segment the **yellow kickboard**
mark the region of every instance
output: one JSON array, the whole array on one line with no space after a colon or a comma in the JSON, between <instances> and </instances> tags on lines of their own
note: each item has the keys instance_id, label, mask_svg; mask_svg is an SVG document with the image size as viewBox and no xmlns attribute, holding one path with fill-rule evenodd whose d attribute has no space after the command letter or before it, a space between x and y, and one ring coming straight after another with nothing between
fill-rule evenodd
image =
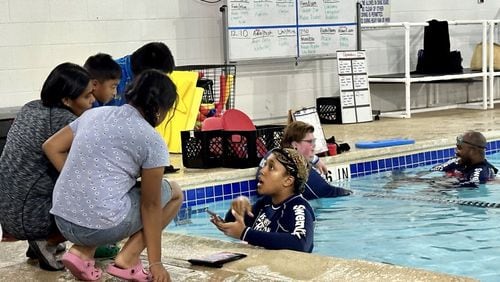
<instances>
[{"instance_id":1,"label":"yellow kickboard","mask_svg":"<svg viewBox=\"0 0 500 282\"><path fill-rule=\"evenodd\" d=\"M177 107L169 112L163 122L156 127L156 129L166 142L170 153L181 153L181 131L194 129L195 124L201 102L204 89L196 86L198 78L198 73L190 71L174 71L169 75L177 88L178 98Z\"/></svg>"}]
</instances>

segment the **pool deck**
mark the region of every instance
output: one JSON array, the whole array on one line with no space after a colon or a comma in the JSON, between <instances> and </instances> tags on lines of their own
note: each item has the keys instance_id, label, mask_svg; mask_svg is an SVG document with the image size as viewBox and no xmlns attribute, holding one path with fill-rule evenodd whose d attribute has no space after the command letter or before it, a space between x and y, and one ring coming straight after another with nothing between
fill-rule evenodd
<instances>
[{"instance_id":1,"label":"pool deck","mask_svg":"<svg viewBox=\"0 0 500 282\"><path fill-rule=\"evenodd\" d=\"M270 251L238 243L223 242L210 239L166 233L163 238L163 261L173 281L296 281L301 280L324 281L475 281L465 277L452 276L428 271L360 260L351 260L306 254L290 251ZM488 140L500 139L500 108L486 111L458 109L445 111L416 114L410 119L399 119L383 118L378 121L366 123L343 125L324 125L325 138L335 135L338 143L348 143L351 147L351 151L332 157L323 158L327 165L347 164L354 162L448 147L454 145L456 135L466 130L471 129L483 132ZM72 275L68 271L50 272L39 270L36 261L27 260L24 254L27 247L26 242L0 242L0 281L73 281ZM228 183L251 178L255 176L255 168L243 169L225 169L221 168L205 170L189 169L182 168L178 173L166 175L168 179L176 180L184 189L203 186L208 183ZM190 266L187 259L225 250L246 253L248 258L226 264L223 268L218 269ZM355 149L354 142L361 141L392 138L415 138L416 144L373 150ZM181 167L181 155L172 155L173 167ZM100 281L119 281L105 274ZM107 261L101 261L98 265L104 265Z\"/></svg>"}]
</instances>

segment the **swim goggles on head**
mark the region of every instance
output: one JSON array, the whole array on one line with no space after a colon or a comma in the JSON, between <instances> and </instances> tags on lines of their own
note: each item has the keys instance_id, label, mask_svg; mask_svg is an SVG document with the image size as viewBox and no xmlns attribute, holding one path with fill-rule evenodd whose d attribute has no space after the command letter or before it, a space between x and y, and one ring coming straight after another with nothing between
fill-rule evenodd
<instances>
[{"instance_id":1,"label":"swim goggles on head","mask_svg":"<svg viewBox=\"0 0 500 282\"><path fill-rule=\"evenodd\" d=\"M486 149L486 146L482 145L478 145L464 140L463 137L463 135L460 135L456 137L456 145L459 146L460 146L465 143L465 144L469 144L468 145L483 149Z\"/></svg>"}]
</instances>

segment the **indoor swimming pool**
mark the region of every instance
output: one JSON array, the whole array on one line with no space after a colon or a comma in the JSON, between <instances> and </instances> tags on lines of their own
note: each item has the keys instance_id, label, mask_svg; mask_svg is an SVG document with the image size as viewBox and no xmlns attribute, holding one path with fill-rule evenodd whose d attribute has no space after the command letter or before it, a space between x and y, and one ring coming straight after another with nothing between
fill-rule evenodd
<instances>
[{"instance_id":1,"label":"indoor swimming pool","mask_svg":"<svg viewBox=\"0 0 500 282\"><path fill-rule=\"evenodd\" d=\"M498 263L500 256L500 203L500 179L474 189L442 189L443 175L438 172L428 173L430 166L419 167L388 171L358 177L334 184L354 191L353 196L310 201L316 212L315 246L313 253L351 259L361 259L471 277L485 281L497 281L500 274ZM209 221L209 215L204 211L208 208L223 216L229 207L230 200L188 207L186 208L179 219L168 227L169 232L216 238L229 241L236 241L220 233ZM500 168L500 153L488 156L488 161Z\"/></svg>"}]
</instances>

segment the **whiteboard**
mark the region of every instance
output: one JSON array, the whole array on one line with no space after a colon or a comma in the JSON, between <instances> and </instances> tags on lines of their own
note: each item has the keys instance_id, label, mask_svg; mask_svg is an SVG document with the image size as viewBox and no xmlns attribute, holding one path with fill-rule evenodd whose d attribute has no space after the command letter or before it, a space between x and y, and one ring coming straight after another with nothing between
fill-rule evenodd
<instances>
[{"instance_id":1,"label":"whiteboard","mask_svg":"<svg viewBox=\"0 0 500 282\"><path fill-rule=\"evenodd\" d=\"M228 0L228 12L227 43L229 52L229 61L294 57L335 55L337 50L356 49L357 30L356 25L356 0Z\"/></svg>"}]
</instances>

